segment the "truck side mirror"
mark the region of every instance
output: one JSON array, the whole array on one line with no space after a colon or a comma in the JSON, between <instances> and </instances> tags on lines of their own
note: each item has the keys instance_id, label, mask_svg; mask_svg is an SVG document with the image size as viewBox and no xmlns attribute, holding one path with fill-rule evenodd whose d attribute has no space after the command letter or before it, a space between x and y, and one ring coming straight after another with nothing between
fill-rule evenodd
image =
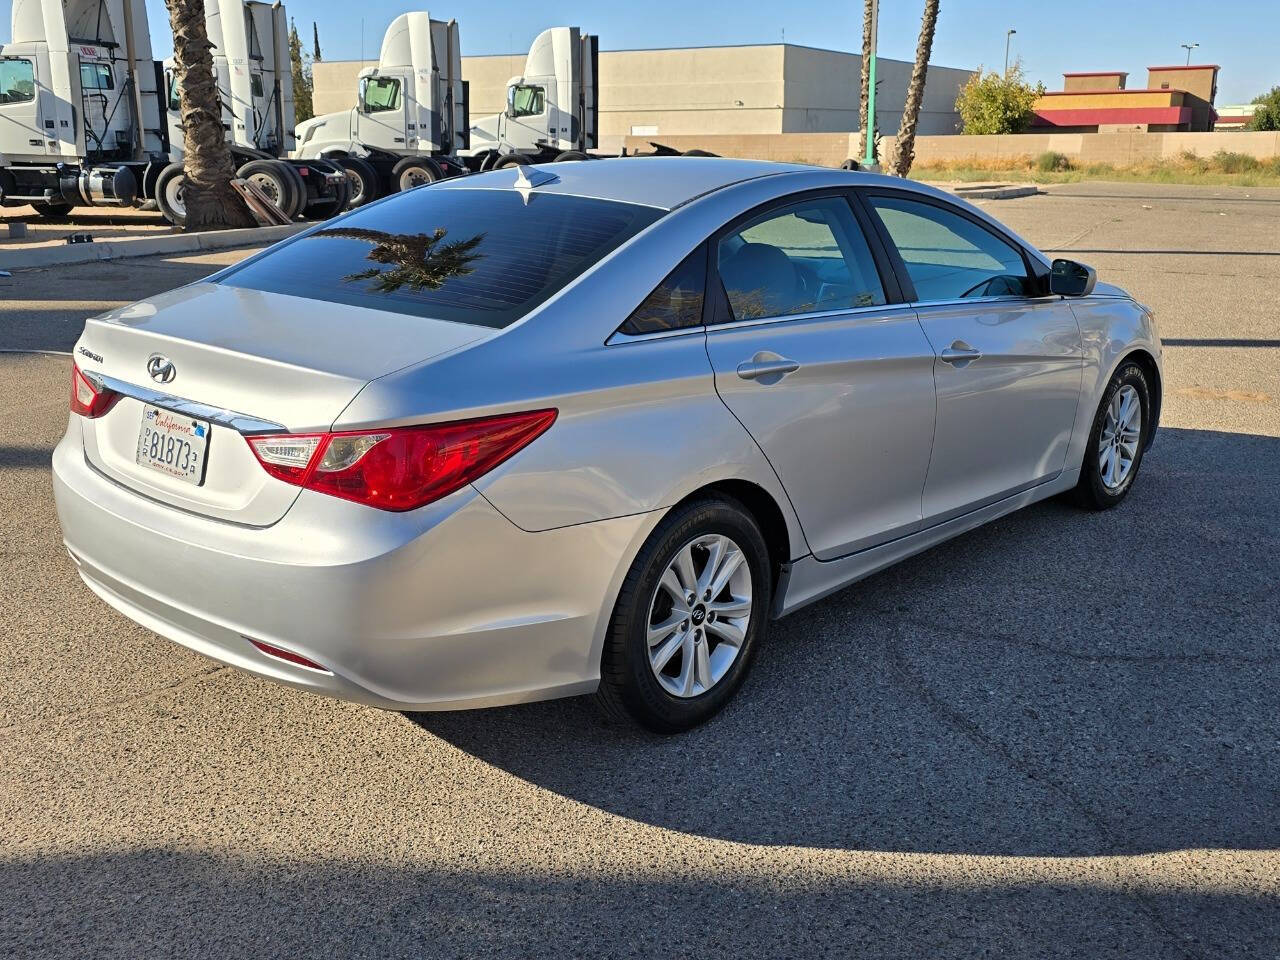
<instances>
[{"instance_id":1,"label":"truck side mirror","mask_svg":"<svg viewBox=\"0 0 1280 960\"><path fill-rule=\"evenodd\" d=\"M1050 290L1053 294L1070 297L1084 297L1093 292L1097 279L1096 269L1068 259L1055 259L1052 263L1050 278Z\"/></svg>"}]
</instances>

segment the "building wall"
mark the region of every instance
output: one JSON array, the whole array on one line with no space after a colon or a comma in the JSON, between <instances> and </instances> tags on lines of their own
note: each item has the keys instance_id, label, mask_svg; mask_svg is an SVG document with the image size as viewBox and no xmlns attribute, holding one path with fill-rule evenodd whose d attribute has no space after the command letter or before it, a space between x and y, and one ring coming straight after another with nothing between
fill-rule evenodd
<instances>
[{"instance_id":1,"label":"building wall","mask_svg":"<svg viewBox=\"0 0 1280 960\"><path fill-rule=\"evenodd\" d=\"M1148 87L1154 89L1169 89L1186 91L1189 95L1186 101L1192 112L1189 129L1193 131L1210 131L1213 125L1213 103L1216 97L1218 65L1189 65L1189 66L1148 67Z\"/></svg>"},{"instance_id":2,"label":"building wall","mask_svg":"<svg viewBox=\"0 0 1280 960\"><path fill-rule=\"evenodd\" d=\"M1123 72L1097 72L1093 73L1076 73L1064 74L1064 92L1075 92L1093 90L1122 90L1126 87L1127 73Z\"/></svg>"},{"instance_id":3,"label":"building wall","mask_svg":"<svg viewBox=\"0 0 1280 960\"><path fill-rule=\"evenodd\" d=\"M860 55L788 45L769 45L601 52L599 59L600 86L599 117L601 147L607 147L630 135L662 138L690 134L761 134L789 132L839 132L857 128L861 62ZM506 82L523 71L525 54L462 58L462 76L469 84L471 117L475 119L500 112L505 106ZM921 134L955 133L960 121L953 104L970 71L930 66L918 129ZM355 106L357 73L375 61L325 61L314 65L314 101L317 114L346 110ZM898 129L912 64L883 58L878 62L880 131L891 135Z\"/></svg>"}]
</instances>

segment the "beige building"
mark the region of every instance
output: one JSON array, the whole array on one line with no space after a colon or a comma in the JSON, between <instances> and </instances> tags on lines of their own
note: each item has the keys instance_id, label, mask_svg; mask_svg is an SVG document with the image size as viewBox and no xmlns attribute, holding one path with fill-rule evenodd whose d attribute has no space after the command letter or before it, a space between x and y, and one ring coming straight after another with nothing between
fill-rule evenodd
<instances>
[{"instance_id":1,"label":"beige building","mask_svg":"<svg viewBox=\"0 0 1280 960\"><path fill-rule=\"evenodd\" d=\"M599 108L601 147L614 150L625 136L655 137L704 134L746 134L857 131L861 59L860 55L787 44L643 50L602 51L599 56ZM470 112L473 120L503 110L507 81L523 71L525 54L467 57L462 59L462 75L470 86ZM950 134L958 131L959 119L954 106L958 91L973 71L930 66L919 124L920 135ZM376 65L376 61L329 61L314 64L314 101L317 114L348 110L356 104L356 76L362 67ZM911 70L909 62L881 58L878 62L880 133L894 135L900 120Z\"/></svg>"}]
</instances>

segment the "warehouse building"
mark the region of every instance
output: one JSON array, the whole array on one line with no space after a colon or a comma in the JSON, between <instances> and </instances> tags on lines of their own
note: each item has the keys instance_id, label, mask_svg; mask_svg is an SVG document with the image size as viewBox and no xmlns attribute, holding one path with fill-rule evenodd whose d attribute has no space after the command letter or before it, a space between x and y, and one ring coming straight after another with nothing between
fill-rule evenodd
<instances>
[{"instance_id":1,"label":"warehouse building","mask_svg":"<svg viewBox=\"0 0 1280 960\"><path fill-rule=\"evenodd\" d=\"M788 44L639 50L602 51L599 56L599 117L601 146L613 150L627 135L654 137L708 134L753 134L857 131L861 55ZM524 70L525 54L462 57L462 76L470 84L470 111L473 119L501 112L505 107L507 81ZM955 98L973 71L930 66L918 129L921 135L957 133L959 126ZM357 74L363 67L377 65L372 61L327 61L314 64L314 103L317 114L348 110L356 105ZM878 60L878 112L881 134L895 134L904 104L912 63L883 58Z\"/></svg>"}]
</instances>

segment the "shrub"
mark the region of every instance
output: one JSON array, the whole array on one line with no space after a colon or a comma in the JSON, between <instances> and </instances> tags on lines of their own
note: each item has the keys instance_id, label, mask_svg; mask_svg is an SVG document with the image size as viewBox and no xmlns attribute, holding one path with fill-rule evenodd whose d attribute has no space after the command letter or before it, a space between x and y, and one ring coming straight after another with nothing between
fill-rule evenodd
<instances>
[{"instance_id":1,"label":"shrub","mask_svg":"<svg viewBox=\"0 0 1280 960\"><path fill-rule=\"evenodd\" d=\"M1248 130L1259 131L1275 131L1280 130L1280 86L1276 86L1266 93L1254 98L1253 103L1257 106L1248 126Z\"/></svg>"},{"instance_id":2,"label":"shrub","mask_svg":"<svg viewBox=\"0 0 1280 960\"><path fill-rule=\"evenodd\" d=\"M1034 161L1035 169L1045 173L1067 171L1073 168L1069 158L1061 153L1050 151L1039 154Z\"/></svg>"},{"instance_id":3,"label":"shrub","mask_svg":"<svg viewBox=\"0 0 1280 960\"><path fill-rule=\"evenodd\" d=\"M1031 85L1025 81L1020 60L1003 76L993 71L984 73L981 67L962 88L956 102L956 108L962 118L962 133L972 135L1018 133L1023 132L1031 123L1034 103L1044 92L1043 84Z\"/></svg>"},{"instance_id":4,"label":"shrub","mask_svg":"<svg viewBox=\"0 0 1280 960\"><path fill-rule=\"evenodd\" d=\"M1249 155L1221 150L1212 157L1213 165L1218 171L1231 174L1257 172L1261 166L1258 160Z\"/></svg>"}]
</instances>

